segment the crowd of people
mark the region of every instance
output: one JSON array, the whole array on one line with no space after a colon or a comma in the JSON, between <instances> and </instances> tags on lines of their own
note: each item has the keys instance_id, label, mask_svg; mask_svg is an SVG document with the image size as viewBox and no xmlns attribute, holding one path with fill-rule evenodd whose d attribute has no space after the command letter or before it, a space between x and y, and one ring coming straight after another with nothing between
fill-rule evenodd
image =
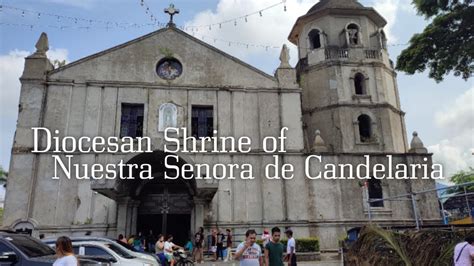
<instances>
[{"instance_id":1,"label":"crowd of people","mask_svg":"<svg viewBox=\"0 0 474 266\"><path fill-rule=\"evenodd\" d=\"M210 250L213 254L215 261L220 258L226 261L232 259L240 261L240 266L283 266L285 260L291 266L297 266L296 249L296 242L293 236L292 230L288 228L284 231L287 237L286 255L284 257L285 246L280 242L281 234L281 230L277 227L271 228L271 235L266 229L262 235L264 253L258 243L257 245L257 234L255 230L251 229L246 231L245 240L237 246L235 254L232 257L232 231L227 228L225 237L219 230L212 230L210 240ZM161 235L155 241L151 232L149 237L143 237L140 232L137 236L131 236L128 240L120 234L118 240L128 244L132 244L138 251L147 246L150 252L154 251L162 265L169 265L174 266L175 262L173 255L173 250L178 249L186 249L193 255L194 261L203 264L204 230L202 226L194 236L194 241L189 240L185 247L181 247L173 243L173 236L169 235L165 236ZM56 241L55 246L57 259L52 266L78 266L78 261L74 253L71 239L66 236L61 236ZM465 241L457 244L454 249L453 260L455 266L466 266L471 265L474 258L474 236L467 236ZM226 243L227 254L225 260L222 252L224 249L224 239Z\"/></svg>"},{"instance_id":2,"label":"crowd of people","mask_svg":"<svg viewBox=\"0 0 474 266\"><path fill-rule=\"evenodd\" d=\"M283 256L285 248L283 244L280 242L281 232L280 228L274 227L271 231L271 236L268 231L264 231L262 237L264 250L263 254L260 245L256 244L257 234L255 230L248 230L245 235L246 237L245 241L238 245L234 258L240 261L240 266L259 266L263 265L270 266L283 266L285 260L288 264L288 266L297 266L296 249L296 242L293 236L293 233L291 229L286 229L285 233L288 239L285 256Z\"/></svg>"},{"instance_id":3,"label":"crowd of people","mask_svg":"<svg viewBox=\"0 0 474 266\"><path fill-rule=\"evenodd\" d=\"M233 237L231 229L227 229L225 234L218 229L212 229L208 241L207 246L209 247L208 251L212 252L213 261L221 260L226 261L232 260L232 251ZM193 250L192 255L195 262L202 263L204 259L203 252L204 254L204 242L205 238L204 233L204 229L201 227L198 232L194 235Z\"/></svg>"},{"instance_id":4,"label":"crowd of people","mask_svg":"<svg viewBox=\"0 0 474 266\"><path fill-rule=\"evenodd\" d=\"M262 265L271 266L283 266L285 260L289 266L296 266L296 242L293 236L293 230L286 228L285 233L288 239L286 250L286 254L284 257L285 246L280 242L281 230L277 226L271 229L271 234L265 229L261 237L264 252L259 244L257 244L257 232L252 229L246 231L245 236L245 240L238 245L233 256L232 251L233 237L231 229L226 229L226 234L224 234L218 229L212 229L208 242L209 251L213 254L213 261L217 261L220 259L226 262L233 259L239 261L241 266L258 266ZM194 248L193 257L195 262L199 263L203 263L204 230L201 228L194 236ZM224 249L226 254L224 257Z\"/></svg>"},{"instance_id":5,"label":"crowd of people","mask_svg":"<svg viewBox=\"0 0 474 266\"><path fill-rule=\"evenodd\" d=\"M174 266L176 262L173 254L175 250L180 249L186 250L192 253L192 245L189 244L190 240L184 247L182 247L173 243L173 235L170 234L166 235L159 234L156 238L151 229L149 233L146 237L140 232L136 235L131 235L127 240L121 233L118 237L118 240L133 247L137 252L147 252L155 254L161 265L167 265Z\"/></svg>"},{"instance_id":6,"label":"crowd of people","mask_svg":"<svg viewBox=\"0 0 474 266\"><path fill-rule=\"evenodd\" d=\"M177 249L182 249L188 252L188 253L196 263L204 263L204 253L211 257L211 261L228 261L235 260L240 261L240 265L245 266L261 265L272 266L282 266L284 261L288 261L288 266L296 266L296 243L291 229L286 228L285 232L287 236L288 240L286 252L286 257L283 256L285 250L284 245L280 242L281 230L277 227L272 228L271 233L265 228L261 237L262 244L264 248L264 253L257 243L257 232L254 230L248 230L245 235L245 240L238 244L234 254L232 254L234 238L232 232L229 228L224 231L216 228L211 230L209 235L205 237L204 228L202 227L194 234L193 239L188 239L187 243L182 247L174 244L172 235L159 235L156 239L151 230L146 237L140 232L136 235L132 235L127 238L120 234L118 240L130 245L139 252L146 252L154 253L163 265L169 265L173 266L176 263L172 252Z\"/></svg>"}]
</instances>

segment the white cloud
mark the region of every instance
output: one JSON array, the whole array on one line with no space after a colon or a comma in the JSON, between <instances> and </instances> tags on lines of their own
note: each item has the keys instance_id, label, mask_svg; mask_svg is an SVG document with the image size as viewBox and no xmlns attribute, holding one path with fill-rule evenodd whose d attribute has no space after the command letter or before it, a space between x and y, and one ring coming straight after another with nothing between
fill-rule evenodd
<instances>
[{"instance_id":1,"label":"white cloud","mask_svg":"<svg viewBox=\"0 0 474 266\"><path fill-rule=\"evenodd\" d=\"M474 124L474 87L471 88L458 97L452 105L449 105L449 109L447 108L441 112L436 113L437 118L436 123L438 127L447 129L451 132L453 131L460 132L464 131L468 127L471 131Z\"/></svg>"},{"instance_id":2,"label":"white cloud","mask_svg":"<svg viewBox=\"0 0 474 266\"><path fill-rule=\"evenodd\" d=\"M0 85L1 91L0 104L2 121L6 118L10 118L14 115L16 119L18 101L20 89L20 81L18 80L22 73L23 68L24 64L24 58L30 54L28 51L13 50L6 55L0 55L0 73L2 73L0 76Z\"/></svg>"},{"instance_id":3,"label":"white cloud","mask_svg":"<svg viewBox=\"0 0 474 266\"><path fill-rule=\"evenodd\" d=\"M398 39L392 33L392 29L396 21L397 15L398 10L400 6L400 0L375 0L374 3L373 7L387 20L387 24L384 29L385 32L387 36L388 42L390 44L396 43Z\"/></svg>"},{"instance_id":4,"label":"white cloud","mask_svg":"<svg viewBox=\"0 0 474 266\"><path fill-rule=\"evenodd\" d=\"M438 143L427 148L434 153L434 161L443 164L446 176L450 176L460 170L465 170L470 166L474 166L474 157L471 152L474 152L474 87L472 87L457 98L454 102L446 103L444 109L435 113L435 123L439 129L443 139Z\"/></svg>"},{"instance_id":5,"label":"white cloud","mask_svg":"<svg viewBox=\"0 0 474 266\"><path fill-rule=\"evenodd\" d=\"M57 48L55 49L49 50L47 53L48 58L52 61L57 60L61 61L64 60L67 62L68 62L68 50L66 49L61 48Z\"/></svg>"},{"instance_id":6,"label":"white cloud","mask_svg":"<svg viewBox=\"0 0 474 266\"><path fill-rule=\"evenodd\" d=\"M0 88L2 88L1 93L0 106L1 116L10 118L17 115L17 107L19 99L20 89L20 83L19 79L22 73L24 65L24 58L32 53L32 52L21 50L14 50L5 55L0 55L0 77ZM51 61L56 59L61 60L67 60L68 52L66 49L51 49L47 54Z\"/></svg>"},{"instance_id":7,"label":"white cloud","mask_svg":"<svg viewBox=\"0 0 474 266\"><path fill-rule=\"evenodd\" d=\"M367 4L364 6L371 6L381 14L386 20L388 24L383 28L387 36L389 44L394 44L400 41L398 37L393 34L392 31L397 21L401 16L406 16L402 18L405 19L407 14L400 14L400 11L407 12L409 16L416 15L416 10L413 5L411 0L374 0L372 4Z\"/></svg>"},{"instance_id":8,"label":"white cloud","mask_svg":"<svg viewBox=\"0 0 474 266\"><path fill-rule=\"evenodd\" d=\"M410 0L400 0L399 5L398 4L399 9L405 12L407 12L412 15L417 15L417 11L412 1Z\"/></svg>"},{"instance_id":9,"label":"white cloud","mask_svg":"<svg viewBox=\"0 0 474 266\"><path fill-rule=\"evenodd\" d=\"M247 17L247 23L244 18L236 20L237 26L234 25L234 21L222 24L221 28L217 25L212 27L212 31L207 27L202 27L193 33L195 36L216 47L243 60L247 60L254 57L262 58L262 60L273 62L276 69L281 46L285 43L289 44L287 38L293 25L298 17L305 14L316 2L309 0L286 0L287 11L285 13L282 5L263 11L261 18L258 14ZM215 10L206 10L197 14L192 20L185 23L185 26L198 25L206 25L220 22L247 14L250 12L257 11L275 4L275 0L220 0ZM293 66L297 61L296 47L289 45ZM270 48L246 46L247 43L268 46L272 46ZM221 40L244 43L239 45L222 41Z\"/></svg>"},{"instance_id":10,"label":"white cloud","mask_svg":"<svg viewBox=\"0 0 474 266\"><path fill-rule=\"evenodd\" d=\"M234 25L234 21L222 24L221 28L217 25L211 27L210 31L208 27L200 27L193 35L212 45L245 61L257 57L276 68L278 64L278 58L281 46L286 43L290 49L291 64L295 65L297 61L297 51L296 47L288 42L287 38L297 18L305 14L318 1L310 0L286 0L287 11L283 12L283 5L278 6L264 11L262 18L258 14L249 16L246 23L244 18L236 20L237 26ZM244 15L264 8L275 4L275 0L261 0L257 1L249 0L220 0L215 10L206 10L199 13L192 19L184 24L186 27L208 25L224 21ZM374 0L373 4L363 3L367 6L373 6L383 16L387 19L388 24L385 28L389 43L395 43L398 39L392 34L391 30L395 23L398 10L400 5L405 6L409 0ZM247 43L267 46L270 48L246 46ZM244 44L240 45L231 42L240 42ZM187 32L192 33L191 29L188 27Z\"/></svg>"},{"instance_id":11,"label":"white cloud","mask_svg":"<svg viewBox=\"0 0 474 266\"><path fill-rule=\"evenodd\" d=\"M21 50L11 50L8 54L0 55L0 108L1 128L0 130L2 138L0 140L0 149L2 152L0 155L0 163L4 168L8 168L9 153L13 140L13 136L15 131L18 112L18 107L21 85L19 79L22 74L24 66L24 58L32 53L32 52ZM67 61L68 53L67 49L53 49L48 52L48 57L52 60L58 59Z\"/></svg>"}]
</instances>

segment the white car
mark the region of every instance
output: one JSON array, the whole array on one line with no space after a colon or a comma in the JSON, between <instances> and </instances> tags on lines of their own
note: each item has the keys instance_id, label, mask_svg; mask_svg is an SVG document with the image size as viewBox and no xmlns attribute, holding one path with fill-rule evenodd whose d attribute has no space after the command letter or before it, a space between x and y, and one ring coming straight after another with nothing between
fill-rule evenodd
<instances>
[{"instance_id":1,"label":"white car","mask_svg":"<svg viewBox=\"0 0 474 266\"><path fill-rule=\"evenodd\" d=\"M96 242L106 242L113 245L118 248L122 248L126 252L127 252L131 255L142 259L152 261L151 265L159 265L155 256L148 254L138 252L131 246L115 239L105 237L87 236L80 236L78 237L71 237L72 243L83 242L87 242L91 241ZM54 248L56 240L56 238L49 238L47 239L43 239L42 242L45 243Z\"/></svg>"},{"instance_id":2,"label":"white car","mask_svg":"<svg viewBox=\"0 0 474 266\"><path fill-rule=\"evenodd\" d=\"M156 266L160 265L154 257L153 260L141 258L136 256L131 252L125 248L119 245L105 241L74 241L74 239L72 243L73 245L74 253L78 255L92 256L97 257L102 257L106 258L110 261L111 265L122 266Z\"/></svg>"}]
</instances>

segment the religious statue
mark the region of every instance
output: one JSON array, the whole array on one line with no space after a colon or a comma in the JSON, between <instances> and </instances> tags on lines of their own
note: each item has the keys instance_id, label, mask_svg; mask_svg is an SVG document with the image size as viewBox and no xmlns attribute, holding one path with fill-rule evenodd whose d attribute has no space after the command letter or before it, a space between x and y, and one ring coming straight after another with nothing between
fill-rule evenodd
<instances>
[{"instance_id":1,"label":"religious statue","mask_svg":"<svg viewBox=\"0 0 474 266\"><path fill-rule=\"evenodd\" d=\"M349 39L350 46L351 45L357 45L358 43L358 30L356 29L348 29Z\"/></svg>"},{"instance_id":2,"label":"religious statue","mask_svg":"<svg viewBox=\"0 0 474 266\"><path fill-rule=\"evenodd\" d=\"M158 130L159 132L163 132L166 128L173 127L177 127L177 107L172 103L165 103L160 106L159 111L159 119Z\"/></svg>"}]
</instances>

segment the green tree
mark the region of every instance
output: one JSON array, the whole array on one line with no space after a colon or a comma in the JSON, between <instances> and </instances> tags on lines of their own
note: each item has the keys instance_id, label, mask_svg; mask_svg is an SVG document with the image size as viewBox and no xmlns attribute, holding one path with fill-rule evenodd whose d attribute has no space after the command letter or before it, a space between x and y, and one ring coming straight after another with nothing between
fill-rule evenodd
<instances>
[{"instance_id":1,"label":"green tree","mask_svg":"<svg viewBox=\"0 0 474 266\"><path fill-rule=\"evenodd\" d=\"M470 167L467 171L460 171L451 177L451 181L456 184L461 184L469 182L474 182L474 168ZM464 188L463 187L459 187L457 188L449 189L447 193L464 192ZM469 192L474 192L474 184L473 184L466 186L466 191Z\"/></svg>"},{"instance_id":2,"label":"green tree","mask_svg":"<svg viewBox=\"0 0 474 266\"><path fill-rule=\"evenodd\" d=\"M410 39L409 47L402 51L397 60L397 64L396 69L411 74L429 69L429 77L439 82L448 74L453 70L454 76L460 76L466 80L471 77L474 71L474 65L473 61L474 53L474 7L472 4L473 0L412 0L420 15L424 15L426 19L432 19L431 23L427 25L423 32L415 35Z\"/></svg>"},{"instance_id":3,"label":"green tree","mask_svg":"<svg viewBox=\"0 0 474 266\"><path fill-rule=\"evenodd\" d=\"M1 165L0 166L0 182L6 182L7 179L6 179L8 176L8 172L5 171Z\"/></svg>"}]
</instances>

